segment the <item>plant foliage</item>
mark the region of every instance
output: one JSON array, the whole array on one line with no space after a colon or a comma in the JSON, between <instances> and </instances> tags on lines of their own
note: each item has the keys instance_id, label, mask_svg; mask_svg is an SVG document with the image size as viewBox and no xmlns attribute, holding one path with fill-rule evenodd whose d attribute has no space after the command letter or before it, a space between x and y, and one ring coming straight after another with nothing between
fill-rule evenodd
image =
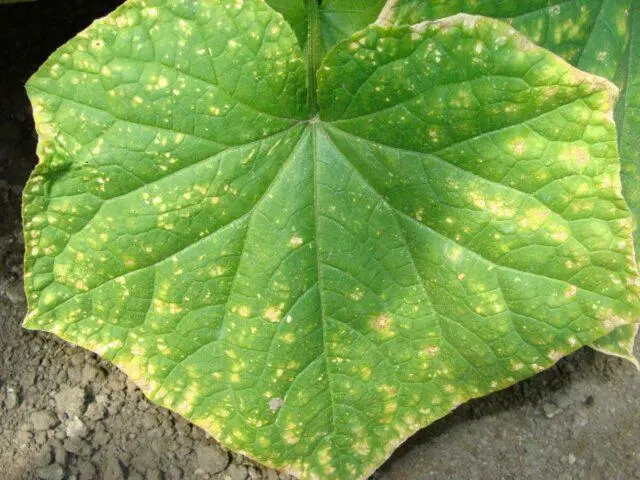
<instances>
[{"instance_id":1,"label":"plant foliage","mask_svg":"<svg viewBox=\"0 0 640 480\"><path fill-rule=\"evenodd\" d=\"M28 83L39 135L39 162L24 192L28 328L44 330L103 355L127 373L151 399L202 426L226 446L302 478L364 479L408 436L468 400L501 389L545 369L583 345L603 341L604 348L623 355L635 328L640 308L630 212L622 196L614 108L618 88L606 80L576 68L499 20L463 14L408 26L403 23L431 18L408 2L329 1L227 0L130 0L57 51ZM639 151L630 129L634 116L636 52L620 44L621 58L610 72L628 71L620 142L630 158ZM520 13L478 12L503 18Z\"/></svg>"}]
</instances>

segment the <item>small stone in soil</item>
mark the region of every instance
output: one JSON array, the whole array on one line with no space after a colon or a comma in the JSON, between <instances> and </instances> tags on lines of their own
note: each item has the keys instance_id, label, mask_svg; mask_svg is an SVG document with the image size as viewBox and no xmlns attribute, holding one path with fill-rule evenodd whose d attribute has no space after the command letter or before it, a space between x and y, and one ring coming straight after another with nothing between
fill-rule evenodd
<instances>
[{"instance_id":1,"label":"small stone in soil","mask_svg":"<svg viewBox=\"0 0 640 480\"><path fill-rule=\"evenodd\" d=\"M550 419L561 413L562 410L556 405L552 403L545 403L542 408L546 417Z\"/></svg>"},{"instance_id":2,"label":"small stone in soil","mask_svg":"<svg viewBox=\"0 0 640 480\"><path fill-rule=\"evenodd\" d=\"M7 387L5 393L4 404L7 409L12 409L19 405L19 399L18 394L15 388L11 387Z\"/></svg>"}]
</instances>

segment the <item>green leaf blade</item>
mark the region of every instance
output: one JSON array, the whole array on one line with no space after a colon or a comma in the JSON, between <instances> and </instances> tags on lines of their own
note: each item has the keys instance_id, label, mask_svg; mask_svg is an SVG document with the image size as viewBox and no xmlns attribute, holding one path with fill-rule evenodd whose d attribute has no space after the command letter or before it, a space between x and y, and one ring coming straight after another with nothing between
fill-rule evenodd
<instances>
[{"instance_id":1,"label":"green leaf blade","mask_svg":"<svg viewBox=\"0 0 640 480\"><path fill-rule=\"evenodd\" d=\"M617 70L623 65L625 53L628 49L630 37L631 21L634 14L634 4L637 0L604 0L600 8L598 17L589 32L588 39L580 54L572 63L576 65L581 69L604 77L614 82ZM567 18L567 22L574 20L579 14Z\"/></svg>"},{"instance_id":2,"label":"green leaf blade","mask_svg":"<svg viewBox=\"0 0 640 480\"><path fill-rule=\"evenodd\" d=\"M548 366L559 350L593 343L607 331L585 333L604 319L588 315L589 307L612 301L635 324L634 299L623 292L635 277L629 233L630 219L620 188L612 110L616 94L613 85L577 71L532 44L523 48L534 50L528 58L538 69L519 65L508 41L490 42L507 33L493 22L462 17L424 26L428 40L421 38L409 49L411 28L367 30L331 52L320 75L322 113L331 139L371 187L395 211L411 249L411 256L440 320L442 344L454 345L446 355L451 359L464 352L462 360L476 368L463 382L440 386L454 391L483 392L491 390L491 381L476 383L470 380L525 376ZM465 77L455 50L461 45L475 51L475 44L466 42L466 32L483 40L484 52L493 58L475 56L484 78ZM452 88L445 68L432 74L433 80L415 75L407 58L419 65L433 65L439 56L451 62L451 77L457 80ZM595 249L618 243L619 253L593 256L587 267L581 248ZM622 288L599 290L605 278L622 266ZM600 199L587 192L584 180L599 191L604 184L617 185ZM497 103L483 81L503 95L498 112L485 110ZM509 235L517 230L527 238L527 245L510 244ZM454 318L491 318L492 332L484 321L457 324ZM474 291L478 302L455 301ZM512 33L508 37L522 48L522 38ZM634 326L614 332L617 337L635 330ZM507 87L518 75L527 81ZM484 209L488 224L475 214ZM572 239L560 239L561 232L571 232ZM627 232L620 237L615 233L621 225ZM569 202L562 192L575 194ZM397 131L388 125L404 125ZM360 72L359 63L370 68ZM599 246L592 242L596 238L603 240Z\"/></svg>"},{"instance_id":3,"label":"green leaf blade","mask_svg":"<svg viewBox=\"0 0 640 480\"><path fill-rule=\"evenodd\" d=\"M623 159L621 172L625 197L637 220L640 210L640 190L637 185L640 177L640 141L636 135L637 129L640 124L640 13L637 9L631 13L630 41L625 55L618 71L617 80L623 87L621 98L616 110L616 118L619 128L619 138L621 158ZM640 251L636 236L637 253ZM634 5L638 7L640 3L636 1ZM633 228L637 231L637 221Z\"/></svg>"},{"instance_id":4,"label":"green leaf blade","mask_svg":"<svg viewBox=\"0 0 640 480\"><path fill-rule=\"evenodd\" d=\"M636 133L640 127L640 58L640 4L639 0L632 0L628 14L627 23L628 27L624 30L628 39L626 50L616 63L617 67L615 78L616 83L622 87L621 99L616 106L616 120L618 127L623 192L634 218L634 242L637 259L640 254L640 247L637 222L640 214L640 195L638 188L640 157L640 145ZM600 351L627 359L638 366L638 361L634 354L634 345L640 324L615 330L609 336L599 340L594 346ZM598 62L594 62L584 66L597 71ZM602 59L599 54L597 60Z\"/></svg>"},{"instance_id":5,"label":"green leaf blade","mask_svg":"<svg viewBox=\"0 0 640 480\"><path fill-rule=\"evenodd\" d=\"M575 70L498 22L462 17L416 28L369 28L333 49L320 68L318 95L321 119L312 117L305 103L306 72L293 30L262 1L206 1L193 4L158 2L149 7L133 0L59 51L31 81L29 86L38 124L40 162L25 190L26 286L29 304L26 327L44 330L99 353L123 369L151 399L203 427L225 445L302 478L365 478L407 437L469 399L503 388L550 366L562 356L638 318L637 272L631 254L629 213L621 197L611 108L614 93L608 83ZM152 30L148 17L176 35L134 38ZM238 29L216 38L221 17ZM202 63L198 53L203 44L216 53ZM258 19L264 39L254 39L251 25ZM179 45L187 57L163 58ZM162 95L175 82L183 91ZM454 54L439 57L430 45ZM451 71L465 65L454 83ZM86 54L97 46L110 53Z\"/></svg>"},{"instance_id":6,"label":"green leaf blade","mask_svg":"<svg viewBox=\"0 0 640 480\"><path fill-rule=\"evenodd\" d=\"M419 2L412 0L399 0L388 4L387 23L410 24L437 19L460 13L480 14L504 20L538 44L547 48L583 70L605 77L623 87L630 69L629 63L630 35L634 14L638 9L637 0L577 0L545 2L498 2L491 0L471 3L465 2ZM632 352L636 329L625 328L621 332L613 333L609 343L606 338L600 339L593 347L606 353L626 351L625 357L636 363ZM631 172L636 169L635 150L627 148L620 143L620 153L622 160L622 174L625 196L634 211L638 201L634 199L635 178ZM621 126L626 110L623 91L623 100L616 106L616 117ZM633 238L637 249L637 235Z\"/></svg>"},{"instance_id":7,"label":"green leaf blade","mask_svg":"<svg viewBox=\"0 0 640 480\"><path fill-rule=\"evenodd\" d=\"M626 34L626 19L630 6L631 0L538 0L530 2L483 0L478 2L448 1L423 2L416 0L398 0L395 4L390 17L390 21L398 25L413 24L428 20L435 20L461 13L481 15L506 21L537 44L551 50L571 63L589 71L602 75L608 70L615 72L615 61L624 50L625 42L619 37ZM591 59L600 56L597 72L583 67L583 55L586 63L591 63Z\"/></svg>"}]
</instances>

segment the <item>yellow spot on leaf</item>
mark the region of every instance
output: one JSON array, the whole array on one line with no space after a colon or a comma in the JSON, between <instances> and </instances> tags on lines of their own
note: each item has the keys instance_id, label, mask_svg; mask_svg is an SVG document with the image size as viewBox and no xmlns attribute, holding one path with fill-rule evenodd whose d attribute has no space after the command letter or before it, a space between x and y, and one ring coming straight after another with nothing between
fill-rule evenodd
<instances>
[{"instance_id":1,"label":"yellow spot on leaf","mask_svg":"<svg viewBox=\"0 0 640 480\"><path fill-rule=\"evenodd\" d=\"M294 248L297 248L303 245L304 241L300 236L294 235L289 241L289 245Z\"/></svg>"},{"instance_id":2,"label":"yellow spot on leaf","mask_svg":"<svg viewBox=\"0 0 640 480\"><path fill-rule=\"evenodd\" d=\"M276 323L280 321L282 314L283 305L282 304L277 307L271 306L266 309L264 313L264 317L271 322Z\"/></svg>"}]
</instances>

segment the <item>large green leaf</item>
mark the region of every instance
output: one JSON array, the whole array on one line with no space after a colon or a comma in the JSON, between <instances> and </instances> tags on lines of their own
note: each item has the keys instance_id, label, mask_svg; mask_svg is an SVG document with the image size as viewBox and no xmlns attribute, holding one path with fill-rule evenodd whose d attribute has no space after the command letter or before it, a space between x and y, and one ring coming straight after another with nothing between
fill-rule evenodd
<instances>
[{"instance_id":1,"label":"large green leaf","mask_svg":"<svg viewBox=\"0 0 640 480\"><path fill-rule=\"evenodd\" d=\"M553 51L571 63L589 71L612 78L615 73L617 63L625 50L626 44L624 37L628 34L628 16L631 0L477 0L473 1L461 0L392 0L393 7L388 23L409 24L441 18L460 13L479 14L507 21L538 44ZM588 66L596 67L596 71L592 71ZM591 61L598 58L597 64Z\"/></svg>"},{"instance_id":2,"label":"large green leaf","mask_svg":"<svg viewBox=\"0 0 640 480\"><path fill-rule=\"evenodd\" d=\"M620 153L622 166L621 170L624 196L633 214L634 222L636 258L640 258L640 235L638 231L638 219L640 219L640 139L637 134L640 130L640 0L632 0L628 18L628 33L629 41L623 55L617 63L616 82L622 89L622 96L616 107L616 119L618 124ZM633 348L639 325L624 327L597 341L594 346L602 351L626 358L639 365L633 353ZM598 53L590 58L585 57L584 68L610 76L610 71L600 71L602 54ZM614 50L601 50L605 52L612 51L618 53L619 49Z\"/></svg>"},{"instance_id":3,"label":"large green leaf","mask_svg":"<svg viewBox=\"0 0 640 480\"><path fill-rule=\"evenodd\" d=\"M430 0L325 0L320 2L320 14L323 20L324 44L327 49L373 22L379 16L382 23L399 25L414 24L427 20L436 20L460 13L483 15L506 21L540 45L554 52L576 66L611 79L615 73L617 64L625 50L628 33L629 13L632 0ZM318 0L266 0L272 7L281 12L294 29L304 44L307 36L305 2ZM585 67L594 67L595 71Z\"/></svg>"},{"instance_id":4,"label":"large green leaf","mask_svg":"<svg viewBox=\"0 0 640 480\"><path fill-rule=\"evenodd\" d=\"M631 17L630 12L640 10L639 0L543 0L513 1L481 0L470 1L462 0L435 0L426 2L422 0L388 0L384 2L368 2L368 10L364 13L359 2L338 2L329 6L341 27L324 37L330 40L324 42L326 49L366 25L377 15L379 24L414 24L427 20L435 20L461 13L478 14L506 21L540 45L549 49L582 69L605 77L611 80L622 78L619 72L627 70L625 56L628 49ZM637 364L633 349L638 329L637 325L624 327L605 338L599 339L592 347L605 353L620 356ZM306 27L307 19L303 0L288 2L269 0L295 28L304 31L299 35L305 42L307 33ZM627 152L622 146L623 176L627 177L627 169L637 169L638 159L635 154L638 150ZM631 174L625 182L625 195L630 201L635 212L636 204L640 209L640 202L632 198L637 178ZM361 21L345 21L354 10ZM332 23L324 21L326 33ZM636 235L636 252L640 250ZM624 108L624 102L617 109Z\"/></svg>"},{"instance_id":5,"label":"large green leaf","mask_svg":"<svg viewBox=\"0 0 640 480\"><path fill-rule=\"evenodd\" d=\"M406 437L467 400L498 390L547 368L563 356L637 320L640 308L628 210L622 197L612 111L616 90L609 82L579 71L497 21L466 16L410 27L370 27L332 49L316 74L322 20L313 1L307 62L291 28L261 0L130 1L57 51L28 83L39 134L39 164L25 189L27 328L45 330L105 356L132 377L152 401L172 409L206 429L225 445L303 478L357 479L367 477Z\"/></svg>"},{"instance_id":6,"label":"large green leaf","mask_svg":"<svg viewBox=\"0 0 640 480\"><path fill-rule=\"evenodd\" d=\"M640 10L640 0L550 0L512 1L480 0L471 2L437 0L426 2L419 0L389 0L384 13L386 24L414 24L422 21L438 19L460 13L482 14L506 21L537 43L553 51L581 69L605 77L623 87L630 69L629 60L631 23L634 13ZM638 365L633 349L638 329L636 325L623 327L609 336L598 340L593 347L606 353L623 357ZM635 214L640 207L640 198L635 194L638 176L634 174L640 163L640 150L637 145L627 146L620 144L623 169L624 192ZM617 105L617 118L624 117L629 103L624 100ZM639 235L635 235L636 252L640 251ZM640 124L631 121L632 127L626 131L638 129Z\"/></svg>"}]
</instances>

